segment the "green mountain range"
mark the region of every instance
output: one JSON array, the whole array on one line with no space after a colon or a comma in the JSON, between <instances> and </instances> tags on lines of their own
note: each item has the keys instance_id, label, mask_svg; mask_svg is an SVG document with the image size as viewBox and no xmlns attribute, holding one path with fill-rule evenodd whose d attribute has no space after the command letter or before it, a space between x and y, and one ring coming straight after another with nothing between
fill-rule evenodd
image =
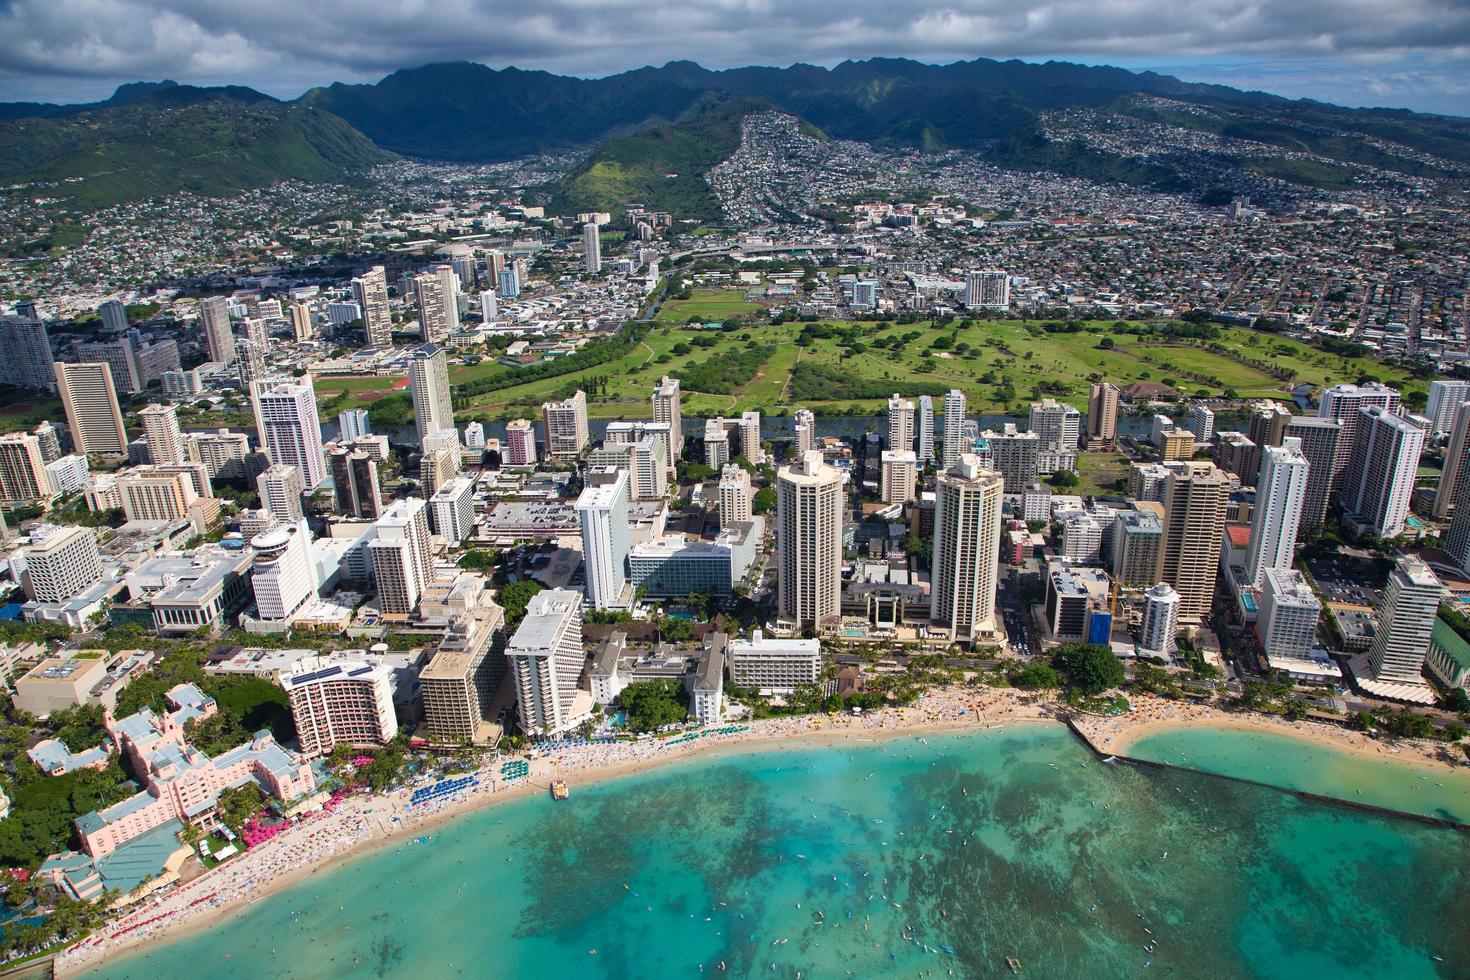
<instances>
[{"instance_id":1,"label":"green mountain range","mask_svg":"<svg viewBox=\"0 0 1470 980\"><path fill-rule=\"evenodd\" d=\"M892 147L974 151L1001 166L1175 189L1190 186L1199 158L1187 152L1121 154L1050 136L1041 116L1051 110L1088 109L1100 119L1128 117L1274 147L1222 161L1244 173L1265 174L1304 184L1335 187L1352 176L1343 165L1366 164L1415 176L1465 176L1458 165L1470 163L1470 120L1393 110L1355 110L1113 68L984 59L938 66L902 59L874 59L831 67L748 68L714 71L681 61L593 80L459 62L396 71L375 84L332 84L283 103L244 88L200 89L166 82L126 85L107 101L79 107L26 103L0 104L0 181L81 178L64 186L80 204L97 204L189 189L220 194L281 179L340 180L394 153L430 160L489 163L535 153L593 150L555 192L557 206L605 210L635 200L692 217L710 216L713 201L701 175L734 147L741 113L768 107L797 116L832 137Z\"/></svg>"},{"instance_id":2,"label":"green mountain range","mask_svg":"<svg viewBox=\"0 0 1470 980\"><path fill-rule=\"evenodd\" d=\"M282 102L245 88L204 89L168 84L125 95L123 91L107 102L41 116L13 118L0 124L0 179L7 183L42 180L59 182L56 193L80 207L91 208L184 191L217 197L291 178L315 182L344 181L371 165L393 158L339 117L307 106Z\"/></svg>"}]
</instances>

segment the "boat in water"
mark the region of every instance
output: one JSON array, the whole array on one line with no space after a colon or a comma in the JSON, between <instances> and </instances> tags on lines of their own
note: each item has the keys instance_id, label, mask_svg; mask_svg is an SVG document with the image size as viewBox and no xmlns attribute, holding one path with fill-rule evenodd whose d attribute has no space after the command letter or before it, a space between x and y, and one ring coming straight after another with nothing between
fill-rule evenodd
<instances>
[{"instance_id":1,"label":"boat in water","mask_svg":"<svg viewBox=\"0 0 1470 980\"><path fill-rule=\"evenodd\" d=\"M567 784L564 780L553 780L550 785L550 791L553 799L558 800L565 800L569 798L569 788Z\"/></svg>"}]
</instances>

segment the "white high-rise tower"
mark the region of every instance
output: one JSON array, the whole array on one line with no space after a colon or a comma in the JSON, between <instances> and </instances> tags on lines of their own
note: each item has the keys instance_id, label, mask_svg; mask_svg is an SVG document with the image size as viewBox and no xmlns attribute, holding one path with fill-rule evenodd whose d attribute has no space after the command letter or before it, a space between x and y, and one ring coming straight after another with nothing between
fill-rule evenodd
<instances>
[{"instance_id":1,"label":"white high-rise tower","mask_svg":"<svg viewBox=\"0 0 1470 980\"><path fill-rule=\"evenodd\" d=\"M1252 586L1262 588L1266 570L1291 567L1308 486L1309 464L1301 449L1302 441L1295 437L1284 437L1281 446L1266 448L1257 487L1250 540L1246 562L1247 579Z\"/></svg>"},{"instance_id":2,"label":"white high-rise tower","mask_svg":"<svg viewBox=\"0 0 1470 980\"><path fill-rule=\"evenodd\" d=\"M964 447L964 425L966 413L966 397L963 391L953 388L945 397L944 406L944 429L941 467L946 470L952 468L958 461Z\"/></svg>"}]
</instances>

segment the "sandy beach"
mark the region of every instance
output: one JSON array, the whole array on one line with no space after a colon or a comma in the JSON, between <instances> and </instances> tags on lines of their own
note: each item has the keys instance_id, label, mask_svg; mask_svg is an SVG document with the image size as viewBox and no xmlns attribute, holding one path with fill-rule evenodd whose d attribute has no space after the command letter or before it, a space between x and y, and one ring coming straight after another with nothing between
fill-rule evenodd
<instances>
[{"instance_id":1,"label":"sandy beach","mask_svg":"<svg viewBox=\"0 0 1470 980\"><path fill-rule=\"evenodd\" d=\"M490 805L546 791L551 779L566 779L573 788L645 771L682 759L756 751L778 745L835 746L851 741L977 730L1010 724L1070 720L1076 731L1100 753L1126 756L1128 747L1141 737L1166 729L1197 726L1269 731L1350 752L1415 765L1447 768L1438 743L1380 743L1360 733L1322 722L1292 722L1271 716L1232 713L1210 706L1171 701L1143 695L1132 698L1133 710L1115 719L1069 714L1054 702L1021 692L960 686L928 692L913 706L852 715L814 715L749 722L736 734L709 736L673 744L663 740L603 743L564 749L531 760L528 777L507 782L499 777L502 759L476 773L481 785L437 802L410 807L411 786L389 794L348 796L333 813L307 817L268 842L163 895L144 900L55 961L58 976L90 969L134 948L206 929L271 895L342 861L427 834L446 821Z\"/></svg>"},{"instance_id":2,"label":"sandy beach","mask_svg":"<svg viewBox=\"0 0 1470 980\"><path fill-rule=\"evenodd\" d=\"M1126 716L1111 718L1077 715L1072 718L1072 725L1098 752L1126 757L1131 746L1144 737L1168 730L1200 726L1210 728L1272 733L1310 741L1353 754L1439 769L1456 768L1453 755L1442 742L1413 740L1383 740L1327 722L1307 720L1294 722L1280 716L1255 713L1230 712L1211 705L1175 701L1144 694L1129 694L1133 709Z\"/></svg>"},{"instance_id":3,"label":"sandy beach","mask_svg":"<svg viewBox=\"0 0 1470 980\"><path fill-rule=\"evenodd\" d=\"M575 787L646 771L679 759L759 750L777 745L837 745L852 738L871 739L943 733L1026 722L1055 721L1055 706L1014 691L958 687L927 692L914 706L886 709L860 715L804 716L739 723L746 729L736 734L705 737L672 745L660 740L598 744L560 750L531 760L528 777L507 782L498 776L505 757L476 773L481 785L444 800L408 808L413 786L392 793L347 797L332 814L306 817L271 840L181 886L137 904L53 961L57 976L76 974L138 947L207 929L274 893L298 883L348 857L363 856L433 831L440 824L483 807L546 791L551 779L562 778Z\"/></svg>"}]
</instances>

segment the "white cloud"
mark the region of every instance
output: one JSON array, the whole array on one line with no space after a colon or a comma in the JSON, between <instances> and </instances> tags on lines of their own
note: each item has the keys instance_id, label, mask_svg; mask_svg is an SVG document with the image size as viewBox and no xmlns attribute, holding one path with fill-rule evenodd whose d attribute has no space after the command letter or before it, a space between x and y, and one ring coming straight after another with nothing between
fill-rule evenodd
<instances>
[{"instance_id":1,"label":"white cloud","mask_svg":"<svg viewBox=\"0 0 1470 980\"><path fill-rule=\"evenodd\" d=\"M330 80L371 81L390 71L434 61L471 60L495 66L514 65L588 76L684 58L715 68L750 64L831 63L847 58L907 56L936 62L984 56L1186 66L1180 76L1230 83L1226 75L1281 92L1357 102L1426 105L1448 112L1470 76L1470 6L1459 0L1195 0L1187 3L1150 0L584 0L5 0L0 0L0 99L70 99L101 96L117 82L168 77L199 84L240 83L286 97ZM1255 73L1216 65L1222 58L1249 64ZM1319 65L1320 79L1300 68Z\"/></svg>"}]
</instances>

